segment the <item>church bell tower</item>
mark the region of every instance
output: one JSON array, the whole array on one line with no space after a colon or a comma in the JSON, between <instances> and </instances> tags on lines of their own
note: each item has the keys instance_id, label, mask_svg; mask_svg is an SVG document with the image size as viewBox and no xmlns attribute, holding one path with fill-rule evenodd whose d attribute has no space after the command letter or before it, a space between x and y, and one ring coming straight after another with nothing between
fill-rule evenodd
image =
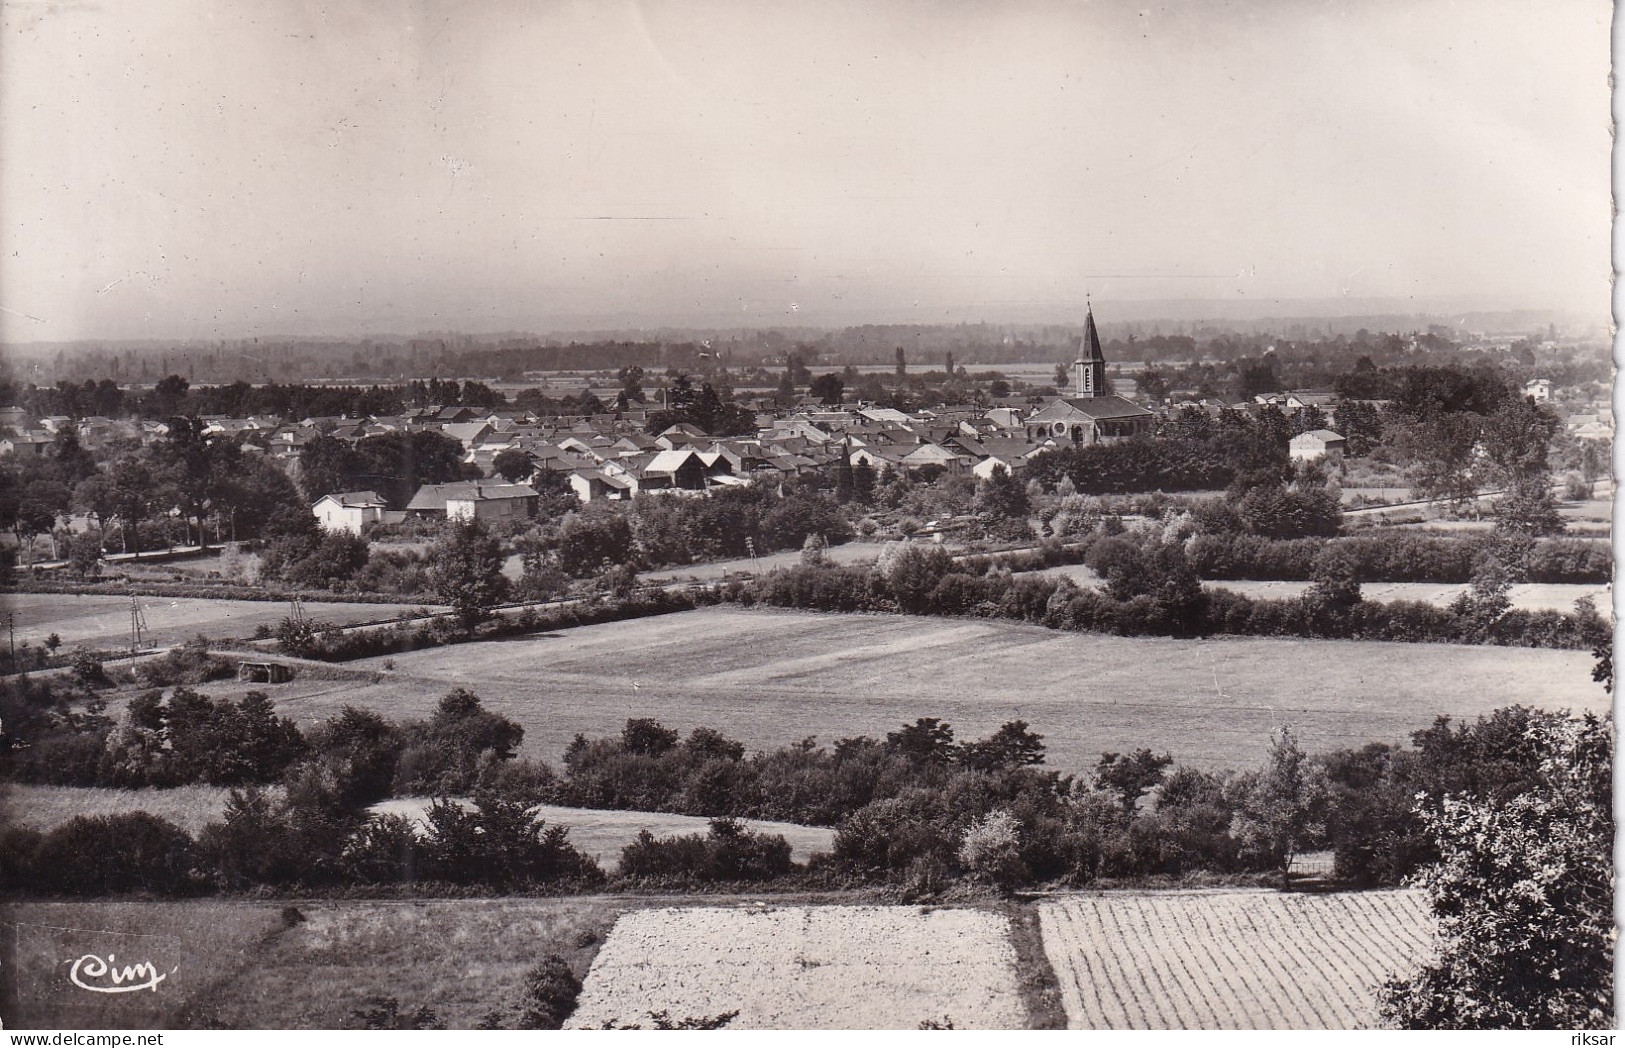
<instances>
[{"instance_id":1,"label":"church bell tower","mask_svg":"<svg viewBox=\"0 0 1625 1048\"><path fill-rule=\"evenodd\" d=\"M1076 385L1075 395L1079 398L1093 398L1107 395L1107 388L1105 371L1106 365L1092 310L1092 303L1088 308L1085 331L1080 343L1079 358L1073 363Z\"/></svg>"}]
</instances>

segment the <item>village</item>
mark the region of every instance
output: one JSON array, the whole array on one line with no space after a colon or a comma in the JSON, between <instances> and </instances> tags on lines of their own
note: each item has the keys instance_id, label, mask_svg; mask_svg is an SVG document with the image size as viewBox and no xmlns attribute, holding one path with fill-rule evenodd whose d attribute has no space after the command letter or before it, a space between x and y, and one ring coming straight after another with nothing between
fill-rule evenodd
<instances>
[{"instance_id":1,"label":"village","mask_svg":"<svg viewBox=\"0 0 1625 1048\"><path fill-rule=\"evenodd\" d=\"M867 485L882 474L926 478L960 474L984 482L998 470L1020 479L1033 459L1053 450L1111 444L1176 431L1179 418L1243 417L1289 434L1289 460L1337 465L1348 455L1351 435L1361 457L1371 450L1373 423L1390 402L1373 396L1343 397L1334 389L1265 390L1235 401L1174 388L1158 377L1147 396L1148 365L1113 366L1106 360L1092 310L1073 346L1073 363L1055 368L1058 387L1003 380L997 371L982 372L964 402L901 410L827 375L808 392L762 396L740 391L730 434L717 436L673 414L669 396L715 396L679 372L669 372L657 393L644 394L635 374L629 387L593 389L591 376L577 377L579 402L606 409L575 415L477 403L429 404L392 414L287 418L264 414L236 417L205 413L186 420L200 440L234 445L244 454L273 464L298 482L322 528L360 534L374 525L447 518L513 523L536 518L541 492L568 492L583 504L630 501L642 494L688 494L809 478L832 486L844 471ZM314 490L306 469L314 451L390 435L436 434L456 455L459 474L403 489L399 482L349 490ZM50 416L38 419L16 406L0 408L0 460L20 464L51 459L56 440L71 429L75 444L89 452L165 441L178 421L163 417ZM1560 419L1562 445L1591 449L1587 462L1604 462L1613 424L1611 407L1593 383L1568 391L1536 376L1523 382L1522 396ZM12 515L12 540L32 547L27 521L44 537L85 531L84 505L58 497L47 524L36 512ZM1355 501L1405 501L1402 470L1384 479L1345 483ZM1464 344L1461 357L1506 350L1512 339L1484 342ZM431 385L458 391L457 381Z\"/></svg>"},{"instance_id":2,"label":"village","mask_svg":"<svg viewBox=\"0 0 1625 1048\"><path fill-rule=\"evenodd\" d=\"M1236 1031L1545 1030L1591 1045L1618 1024L1615 781L1617 259L1610 10L1595 3L743 3L0 2L0 784L0 1023L15 1043L228 1044L240 1030L408 1031L423 1040L548 1030L953 1030L1003 1044L1014 1030L1156 1030L1163 1039Z\"/></svg>"}]
</instances>

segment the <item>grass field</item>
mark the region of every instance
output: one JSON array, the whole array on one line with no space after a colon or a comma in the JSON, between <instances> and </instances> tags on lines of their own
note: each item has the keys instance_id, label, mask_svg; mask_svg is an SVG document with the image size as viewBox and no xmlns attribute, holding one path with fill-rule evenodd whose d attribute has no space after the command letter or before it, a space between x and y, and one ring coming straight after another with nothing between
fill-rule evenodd
<instances>
[{"instance_id":1,"label":"grass field","mask_svg":"<svg viewBox=\"0 0 1625 1048\"><path fill-rule=\"evenodd\" d=\"M666 567L645 572L639 577L651 581L698 579L704 581L719 580L727 576L755 572L764 573L778 568L794 566L800 562L800 550L793 550L761 555L754 561L749 557L699 564ZM874 561L888 543L855 541L826 549L826 556L831 562L843 565Z\"/></svg>"},{"instance_id":2,"label":"grass field","mask_svg":"<svg viewBox=\"0 0 1625 1048\"><path fill-rule=\"evenodd\" d=\"M191 902L25 903L12 906L0 933L16 936L14 952L0 951L17 974L8 973L3 1019L7 1028L148 1028L331 1029L357 1026L354 1013L379 997L395 997L406 1012L427 1004L447 1028L471 1028L490 1011L503 1011L503 1024L513 1027L524 973L548 953L559 952L582 976L616 915L632 903L599 899L500 899L474 900L297 902L304 921L287 926L280 915L287 902ZM67 979L71 962L87 953L115 956L119 964L149 960L168 976L156 990L116 994L83 991Z\"/></svg>"},{"instance_id":3,"label":"grass field","mask_svg":"<svg viewBox=\"0 0 1625 1048\"><path fill-rule=\"evenodd\" d=\"M130 635L131 602L128 597L110 595L17 593L4 596L4 609L15 617L16 641L40 644L53 632L61 638L64 651L79 645L100 649L128 647ZM138 596L146 623L146 643L159 647L183 643L201 634L213 638L250 638L258 626L274 627L291 613L288 602ZM415 605L305 602L304 611L308 618L342 624L386 620Z\"/></svg>"},{"instance_id":4,"label":"grass field","mask_svg":"<svg viewBox=\"0 0 1625 1048\"><path fill-rule=\"evenodd\" d=\"M0 924L0 953L9 969L0 981L0 1016L8 1028L150 1029L183 1026L190 1008L244 978L282 933L281 905L202 900L182 902L29 903L9 905ZM75 985L69 978L74 961L91 953L120 967L148 962L166 976L156 989L119 993L94 992Z\"/></svg>"},{"instance_id":5,"label":"grass field","mask_svg":"<svg viewBox=\"0 0 1625 1048\"><path fill-rule=\"evenodd\" d=\"M702 817L662 813L584 809L542 805L536 812L547 824L567 827L572 845L596 859L606 871L613 872L624 847L636 840L641 831L647 830L657 837L706 833L709 820ZM783 835L791 846L794 861L805 863L813 852L828 852L833 848L833 829L770 821L746 820L750 829L762 833ZM372 807L374 811L406 815L425 826L424 814L432 800L425 798L404 798L382 802Z\"/></svg>"},{"instance_id":6,"label":"grass field","mask_svg":"<svg viewBox=\"0 0 1625 1048\"><path fill-rule=\"evenodd\" d=\"M1151 747L1198 767L1253 767L1265 757L1271 728L1291 722L1310 751L1377 741L1403 742L1439 714L1470 718L1513 703L1605 711L1609 698L1590 678L1591 656L1577 651L1264 638L1183 640L1068 633L1005 622L751 610L726 607L396 655L388 672L381 657L349 665L382 674L380 682L304 680L269 689L279 711L309 726L354 703L398 718L427 717L447 690L460 686L474 690L488 706L525 726L524 753L556 763L574 734L616 734L628 717L654 717L676 730L713 726L755 749L776 747L812 735L825 742L862 733L877 736L924 715L946 719L964 739L984 737L1010 719L1023 719L1046 738L1050 766L1071 773L1093 765L1101 752ZM208 686L214 694L240 695L247 685Z\"/></svg>"},{"instance_id":7,"label":"grass field","mask_svg":"<svg viewBox=\"0 0 1625 1048\"><path fill-rule=\"evenodd\" d=\"M226 788L194 785L167 789L147 789L137 790L8 784L0 784L0 821L45 832L79 815L93 816L142 811L166 819L195 836L207 823L220 821L230 790Z\"/></svg>"},{"instance_id":8,"label":"grass field","mask_svg":"<svg viewBox=\"0 0 1625 1048\"><path fill-rule=\"evenodd\" d=\"M618 912L632 904L593 898L301 903L306 921L291 929L257 959L252 978L235 982L217 992L195 1025L250 1029L324 1029L356 1027L355 1012L380 997L395 997L406 1012L427 1005L447 1029L470 1029L492 1011L500 1012L502 1026L515 1027L525 973L551 952L564 956L578 977L584 975Z\"/></svg>"},{"instance_id":9,"label":"grass field","mask_svg":"<svg viewBox=\"0 0 1625 1048\"><path fill-rule=\"evenodd\" d=\"M1352 1029L1374 1025L1377 1018L1375 992L1384 980L1409 971L1430 956L1433 923L1420 892L1392 891L1311 895L1232 891L1191 893L1106 893L1041 903L1039 909L1046 953L1059 981L1071 1029Z\"/></svg>"},{"instance_id":10,"label":"grass field","mask_svg":"<svg viewBox=\"0 0 1625 1048\"><path fill-rule=\"evenodd\" d=\"M739 1012L729 1026L741 1029L916 1029L928 1021L959 1029L1019 1029L1028 1025L1016 977L1016 958L1006 917L978 910L891 906L789 907L753 906L644 909L621 917L595 960L567 1029L589 1029L637 1023L648 1029L652 1013L665 1012L678 1019Z\"/></svg>"}]
</instances>

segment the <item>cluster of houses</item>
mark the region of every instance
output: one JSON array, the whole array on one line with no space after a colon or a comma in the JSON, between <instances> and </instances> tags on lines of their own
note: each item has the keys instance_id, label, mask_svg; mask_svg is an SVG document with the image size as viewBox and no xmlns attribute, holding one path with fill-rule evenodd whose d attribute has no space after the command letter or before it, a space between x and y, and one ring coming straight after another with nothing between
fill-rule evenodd
<instances>
[{"instance_id":1,"label":"cluster of houses","mask_svg":"<svg viewBox=\"0 0 1625 1048\"><path fill-rule=\"evenodd\" d=\"M1019 476L1032 457L1050 448L1118 441L1152 431L1157 413L1111 391L1098 333L1091 312L1073 364L1074 389L1035 407L1024 400L1004 400L989 408L941 408L910 413L864 404L831 407L806 402L787 411L759 413L754 435L717 438L684 424L650 436L643 411L570 418L543 418L522 410L491 410L467 406L425 407L396 416L307 418L294 423L272 418L203 418L205 433L236 437L245 451L264 453L296 474L302 449L322 436L353 442L391 432L435 431L459 441L466 461L490 479L422 486L405 506L392 505L375 490L325 494L312 509L324 529L360 532L364 526L417 516L494 521L532 517L537 511L541 478L561 479L581 502L624 500L643 492L693 493L723 487L770 482L847 465L905 473L936 469L987 478L1000 468ZM42 455L70 419L29 420L19 408L0 408L0 454ZM1330 412L1336 397L1327 390L1260 395L1247 404L1195 403L1198 409L1279 407L1289 412L1308 407ZM159 439L168 428L162 423L84 419L77 422L87 447L114 435ZM1289 453L1299 462L1342 457L1344 437L1326 428L1295 435ZM496 476L495 460L506 451L522 454L528 468L513 483ZM1585 421L1585 436L1612 437L1612 417L1598 415ZM1551 401L1551 383L1536 379L1525 391L1540 400Z\"/></svg>"},{"instance_id":2,"label":"cluster of houses","mask_svg":"<svg viewBox=\"0 0 1625 1048\"><path fill-rule=\"evenodd\" d=\"M64 430L71 425L77 427L80 443L87 448L96 448L118 438L142 438L145 428L138 422L96 416L74 419L64 416L52 416L41 419L32 418L24 408L0 406L0 456L10 455L22 458L44 456Z\"/></svg>"}]
</instances>

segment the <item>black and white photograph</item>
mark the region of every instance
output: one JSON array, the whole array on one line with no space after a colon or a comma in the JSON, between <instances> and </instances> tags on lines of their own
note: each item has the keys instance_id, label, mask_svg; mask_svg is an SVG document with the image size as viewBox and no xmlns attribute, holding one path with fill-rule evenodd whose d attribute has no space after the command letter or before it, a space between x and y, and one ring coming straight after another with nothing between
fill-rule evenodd
<instances>
[{"instance_id":1,"label":"black and white photograph","mask_svg":"<svg viewBox=\"0 0 1625 1048\"><path fill-rule=\"evenodd\" d=\"M0 1024L11 1045L185 1046L232 1031L742 1031L1313 1031L1552 1030L1579 1046L1611 1044L1615 1027L1613 5L1607 0L256 0L0 0L0 974Z\"/></svg>"}]
</instances>

